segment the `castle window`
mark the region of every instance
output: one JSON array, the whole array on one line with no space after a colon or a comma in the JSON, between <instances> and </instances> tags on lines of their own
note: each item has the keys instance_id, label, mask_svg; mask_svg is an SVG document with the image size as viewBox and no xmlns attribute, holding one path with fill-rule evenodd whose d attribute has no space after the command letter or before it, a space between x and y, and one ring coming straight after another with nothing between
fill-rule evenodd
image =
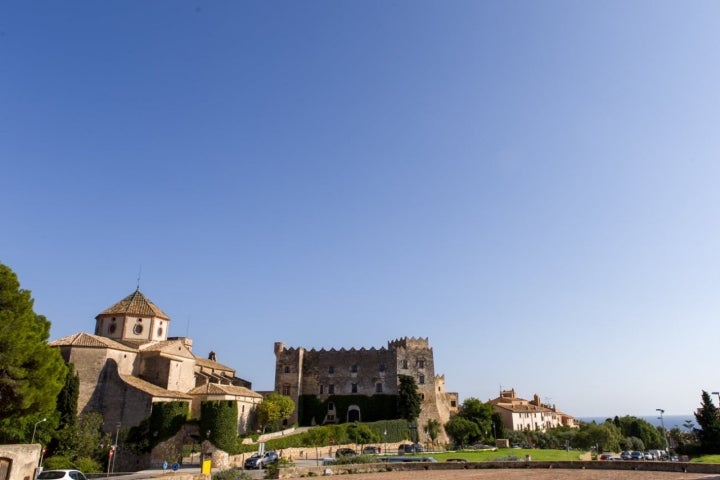
<instances>
[{"instance_id":1,"label":"castle window","mask_svg":"<svg viewBox=\"0 0 720 480\"><path fill-rule=\"evenodd\" d=\"M425 376L423 375L419 375L419 384L425 384Z\"/></svg>"},{"instance_id":2,"label":"castle window","mask_svg":"<svg viewBox=\"0 0 720 480\"><path fill-rule=\"evenodd\" d=\"M407 369L408 367L407 360L403 359L401 364L403 369Z\"/></svg>"},{"instance_id":3,"label":"castle window","mask_svg":"<svg viewBox=\"0 0 720 480\"><path fill-rule=\"evenodd\" d=\"M133 329L134 334L138 335L142 333L143 329L143 326L139 324L136 324Z\"/></svg>"},{"instance_id":4,"label":"castle window","mask_svg":"<svg viewBox=\"0 0 720 480\"><path fill-rule=\"evenodd\" d=\"M351 393L357 393L358 389L357 387L358 387L357 383L353 383L352 385L351 383Z\"/></svg>"},{"instance_id":5,"label":"castle window","mask_svg":"<svg viewBox=\"0 0 720 480\"><path fill-rule=\"evenodd\" d=\"M288 384L284 384L282 388L282 395L289 396L290 394L290 385Z\"/></svg>"},{"instance_id":6,"label":"castle window","mask_svg":"<svg viewBox=\"0 0 720 480\"><path fill-rule=\"evenodd\" d=\"M423 394L420 395L421 399L421 400L425 400L425 395Z\"/></svg>"},{"instance_id":7,"label":"castle window","mask_svg":"<svg viewBox=\"0 0 720 480\"><path fill-rule=\"evenodd\" d=\"M331 411L335 410L335 407L334 402L329 402L328 405L328 410Z\"/></svg>"},{"instance_id":8,"label":"castle window","mask_svg":"<svg viewBox=\"0 0 720 480\"><path fill-rule=\"evenodd\" d=\"M455 408L457 405L456 401L454 400L452 400L451 403L451 407Z\"/></svg>"},{"instance_id":9,"label":"castle window","mask_svg":"<svg viewBox=\"0 0 720 480\"><path fill-rule=\"evenodd\" d=\"M379 366L379 370L380 372L384 372L386 369L386 367L384 363L381 363Z\"/></svg>"},{"instance_id":10,"label":"castle window","mask_svg":"<svg viewBox=\"0 0 720 480\"><path fill-rule=\"evenodd\" d=\"M357 373L358 369L358 368L357 364L353 364L351 367L351 372L353 373Z\"/></svg>"},{"instance_id":11,"label":"castle window","mask_svg":"<svg viewBox=\"0 0 720 480\"><path fill-rule=\"evenodd\" d=\"M375 392L378 393L382 393L383 389L382 387L382 383L376 383L375 388Z\"/></svg>"},{"instance_id":12,"label":"castle window","mask_svg":"<svg viewBox=\"0 0 720 480\"><path fill-rule=\"evenodd\" d=\"M284 369L284 373L290 373L290 368L289 366L285 366Z\"/></svg>"},{"instance_id":13,"label":"castle window","mask_svg":"<svg viewBox=\"0 0 720 480\"><path fill-rule=\"evenodd\" d=\"M417 367L420 368L424 368L424 361L423 359L419 359L417 362Z\"/></svg>"},{"instance_id":14,"label":"castle window","mask_svg":"<svg viewBox=\"0 0 720 480\"><path fill-rule=\"evenodd\" d=\"M329 374L333 374L334 372L334 366L329 366L328 371Z\"/></svg>"},{"instance_id":15,"label":"castle window","mask_svg":"<svg viewBox=\"0 0 720 480\"><path fill-rule=\"evenodd\" d=\"M333 384L330 384L328 387L328 394L333 394L335 393L335 389Z\"/></svg>"},{"instance_id":16,"label":"castle window","mask_svg":"<svg viewBox=\"0 0 720 480\"><path fill-rule=\"evenodd\" d=\"M320 395L324 394L324 385L320 385L319 388L319 393Z\"/></svg>"}]
</instances>

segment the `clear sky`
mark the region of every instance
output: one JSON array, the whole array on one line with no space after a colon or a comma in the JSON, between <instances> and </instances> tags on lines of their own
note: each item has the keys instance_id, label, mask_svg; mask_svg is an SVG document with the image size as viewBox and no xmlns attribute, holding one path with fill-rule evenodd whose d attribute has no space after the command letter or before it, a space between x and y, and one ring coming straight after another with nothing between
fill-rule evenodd
<instances>
[{"instance_id":1,"label":"clear sky","mask_svg":"<svg viewBox=\"0 0 720 480\"><path fill-rule=\"evenodd\" d=\"M140 289L172 318L170 335L193 337L195 354L205 357L211 351L260 391L274 388L274 341L311 348L380 347L402 336L430 337L437 373L445 374L448 390L486 401L509 387L525 398L539 396L575 416L647 415L662 407L669 414L689 414L699 405L701 390L720 390L720 351L720 3L712 1L429 1L415 0L199 1L107 1L0 2L0 260L18 274L22 287L32 291L36 310L52 322L51 339L94 329L94 316L134 291L140 276Z\"/></svg>"}]
</instances>

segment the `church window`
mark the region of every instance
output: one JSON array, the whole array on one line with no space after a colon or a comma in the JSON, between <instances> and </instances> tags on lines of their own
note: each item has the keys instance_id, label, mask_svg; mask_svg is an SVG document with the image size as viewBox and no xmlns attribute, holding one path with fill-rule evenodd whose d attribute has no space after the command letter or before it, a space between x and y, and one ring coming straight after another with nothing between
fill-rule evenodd
<instances>
[{"instance_id":1,"label":"church window","mask_svg":"<svg viewBox=\"0 0 720 480\"><path fill-rule=\"evenodd\" d=\"M383 389L382 387L382 383L376 383L375 388L375 392L378 393L382 393Z\"/></svg>"},{"instance_id":2,"label":"church window","mask_svg":"<svg viewBox=\"0 0 720 480\"><path fill-rule=\"evenodd\" d=\"M117 325L114 323L113 323L108 327L108 331L111 335L112 334L116 331Z\"/></svg>"},{"instance_id":3,"label":"church window","mask_svg":"<svg viewBox=\"0 0 720 480\"><path fill-rule=\"evenodd\" d=\"M358 368L357 364L353 364L351 367L351 372L353 373L357 373L358 369Z\"/></svg>"},{"instance_id":4,"label":"church window","mask_svg":"<svg viewBox=\"0 0 720 480\"><path fill-rule=\"evenodd\" d=\"M161 337L163 333L163 329L162 328L158 328L157 331L157 336L160 337Z\"/></svg>"},{"instance_id":5,"label":"church window","mask_svg":"<svg viewBox=\"0 0 720 480\"><path fill-rule=\"evenodd\" d=\"M335 389L333 384L330 384L328 387L328 394L333 394L335 393Z\"/></svg>"},{"instance_id":6,"label":"church window","mask_svg":"<svg viewBox=\"0 0 720 480\"><path fill-rule=\"evenodd\" d=\"M136 324L133 329L133 332L137 335L141 334L143 330L143 326L140 324Z\"/></svg>"},{"instance_id":7,"label":"church window","mask_svg":"<svg viewBox=\"0 0 720 480\"><path fill-rule=\"evenodd\" d=\"M351 383L351 393L357 393L358 389L357 387L358 387L357 383L353 383L352 385Z\"/></svg>"}]
</instances>

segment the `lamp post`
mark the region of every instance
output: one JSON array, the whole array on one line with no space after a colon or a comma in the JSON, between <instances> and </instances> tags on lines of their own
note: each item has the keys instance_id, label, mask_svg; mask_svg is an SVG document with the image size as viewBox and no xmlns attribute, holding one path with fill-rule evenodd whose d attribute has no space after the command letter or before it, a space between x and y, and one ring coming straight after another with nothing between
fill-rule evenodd
<instances>
[{"instance_id":1,"label":"lamp post","mask_svg":"<svg viewBox=\"0 0 720 480\"><path fill-rule=\"evenodd\" d=\"M385 428L383 432L384 438L384 454L387 455L387 429Z\"/></svg>"},{"instance_id":2,"label":"lamp post","mask_svg":"<svg viewBox=\"0 0 720 480\"><path fill-rule=\"evenodd\" d=\"M114 453L111 459L112 466L112 470L110 471L114 472L114 468L117 455L118 447L119 430L121 427L121 423L117 421L116 426L116 432L115 443L112 447Z\"/></svg>"},{"instance_id":3,"label":"lamp post","mask_svg":"<svg viewBox=\"0 0 720 480\"><path fill-rule=\"evenodd\" d=\"M31 443L32 444L34 443L37 426L41 423L45 422L48 419L44 418L43 419L35 423L32 436Z\"/></svg>"},{"instance_id":4,"label":"lamp post","mask_svg":"<svg viewBox=\"0 0 720 480\"><path fill-rule=\"evenodd\" d=\"M720 408L720 392L716 391L712 392L713 395L718 395L718 403L719 401L718 405Z\"/></svg>"},{"instance_id":5,"label":"lamp post","mask_svg":"<svg viewBox=\"0 0 720 480\"><path fill-rule=\"evenodd\" d=\"M661 425L663 432L663 436L665 440L666 450L668 457L670 453L668 440L667 436L667 432L664 425L663 415L664 413L664 409L656 409L660 414Z\"/></svg>"}]
</instances>

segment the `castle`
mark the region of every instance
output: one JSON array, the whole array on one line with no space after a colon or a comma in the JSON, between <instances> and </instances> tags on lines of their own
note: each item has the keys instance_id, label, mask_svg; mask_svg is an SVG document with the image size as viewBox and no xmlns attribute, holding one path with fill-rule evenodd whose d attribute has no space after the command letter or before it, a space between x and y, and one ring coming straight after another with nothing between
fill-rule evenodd
<instances>
[{"instance_id":1,"label":"castle","mask_svg":"<svg viewBox=\"0 0 720 480\"><path fill-rule=\"evenodd\" d=\"M72 364L79 378L78 414L97 412L103 415L103 429L108 432L139 425L142 420L149 416L155 402L183 401L189 403L192 417L199 417L201 401L231 400L238 403L238 433L244 433L252 425L255 407L262 399L262 394L252 391L250 382L236 376L234 369L218 362L211 351L208 358L197 357L192 351L192 339L184 337L168 337L171 319L138 290L97 315L94 334L78 333L50 342L51 346L58 348L66 362Z\"/></svg>"},{"instance_id":2,"label":"castle","mask_svg":"<svg viewBox=\"0 0 720 480\"><path fill-rule=\"evenodd\" d=\"M432 418L444 425L458 408L458 393L445 391L445 376L435 374L433 352L427 338L404 338L387 342L387 348L335 349L308 350L302 347L288 348L281 342L276 342L274 348L276 358L275 381L275 390L292 398L298 407L288 422L303 424L303 399L311 398L321 402L324 408L320 415L312 418L310 423L339 423L363 421L371 416L371 412L364 411L360 401L342 407L332 399L342 397L356 397L359 401L362 397L397 396L399 392L399 375L406 375L414 378L422 401L422 409L418 422L419 427L418 435L423 435L422 427Z\"/></svg>"}]
</instances>

